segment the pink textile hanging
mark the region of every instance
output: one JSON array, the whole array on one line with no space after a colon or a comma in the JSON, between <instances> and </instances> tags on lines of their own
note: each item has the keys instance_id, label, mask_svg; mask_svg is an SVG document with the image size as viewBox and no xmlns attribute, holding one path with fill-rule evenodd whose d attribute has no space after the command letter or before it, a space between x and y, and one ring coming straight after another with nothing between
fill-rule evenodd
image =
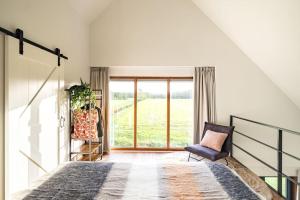
<instances>
[{"instance_id":1,"label":"pink textile hanging","mask_svg":"<svg viewBox=\"0 0 300 200\"><path fill-rule=\"evenodd\" d=\"M74 111L74 133L73 138L75 138L83 140L87 140L92 139L92 140L98 138L97 131L97 124L99 120L98 117L98 111L95 109L87 110L83 109L79 109ZM90 119L89 119L91 116L91 122Z\"/></svg>"}]
</instances>

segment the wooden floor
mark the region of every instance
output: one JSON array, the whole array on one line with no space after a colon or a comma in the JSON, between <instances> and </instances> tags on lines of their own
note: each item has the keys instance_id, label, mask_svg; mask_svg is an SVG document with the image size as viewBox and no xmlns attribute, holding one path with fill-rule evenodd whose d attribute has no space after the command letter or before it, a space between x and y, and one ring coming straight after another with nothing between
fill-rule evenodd
<instances>
[{"instance_id":1,"label":"wooden floor","mask_svg":"<svg viewBox=\"0 0 300 200\"><path fill-rule=\"evenodd\" d=\"M140 152L134 151L116 151L116 150L104 155L102 160L110 162L118 162L143 163L152 162L150 163L157 162L187 162L188 153L183 151L171 152L164 152L138 151ZM282 199L267 186L264 181L260 179L260 178L247 168L234 159L230 157L228 160L229 164L228 166L232 169L249 185L257 192L263 196L267 199L272 199L276 200L278 199ZM99 157L93 155L93 161L101 161ZM79 160L88 160L90 159L86 155ZM218 162L225 164L226 163L224 159ZM192 162L196 162L195 160L189 160Z\"/></svg>"}]
</instances>

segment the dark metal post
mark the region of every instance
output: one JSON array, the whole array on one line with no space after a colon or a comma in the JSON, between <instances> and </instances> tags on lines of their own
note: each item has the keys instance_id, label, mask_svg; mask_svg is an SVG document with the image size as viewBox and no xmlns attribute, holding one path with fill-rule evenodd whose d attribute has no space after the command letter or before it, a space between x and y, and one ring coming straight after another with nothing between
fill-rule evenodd
<instances>
[{"instance_id":1,"label":"dark metal post","mask_svg":"<svg viewBox=\"0 0 300 200\"><path fill-rule=\"evenodd\" d=\"M234 116L230 115L230 126L234 125L233 124L233 117Z\"/></svg>"},{"instance_id":2,"label":"dark metal post","mask_svg":"<svg viewBox=\"0 0 300 200\"><path fill-rule=\"evenodd\" d=\"M232 146L233 140L233 135L232 133L231 139L230 152L230 157L233 157L233 144ZM230 115L230 126L233 126L233 117L234 116Z\"/></svg>"},{"instance_id":3,"label":"dark metal post","mask_svg":"<svg viewBox=\"0 0 300 200\"><path fill-rule=\"evenodd\" d=\"M278 177L277 184L278 182L277 186L277 189L278 193L282 195L282 131L280 128L278 131L278 160L277 162L278 166L277 165L278 170L278 174L277 179Z\"/></svg>"}]
</instances>

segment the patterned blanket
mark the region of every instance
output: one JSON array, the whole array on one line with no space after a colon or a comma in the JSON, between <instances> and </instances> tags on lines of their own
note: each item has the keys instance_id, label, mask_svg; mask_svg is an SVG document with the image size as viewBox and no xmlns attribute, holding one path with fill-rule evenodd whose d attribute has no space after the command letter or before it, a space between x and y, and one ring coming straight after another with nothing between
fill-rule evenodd
<instances>
[{"instance_id":1,"label":"patterned blanket","mask_svg":"<svg viewBox=\"0 0 300 200\"><path fill-rule=\"evenodd\" d=\"M186 199L193 200L216 199L233 199L240 200L245 199L254 200L262 198L254 192L235 174L228 168L221 164L208 162L188 163L175 163L169 164L165 163L141 164L98 162L73 162L66 165L41 184L41 185L32 190L26 195L25 199L57 199L61 200L90 199L113 200L121 199L124 200L138 200L142 199L161 200Z\"/></svg>"}]
</instances>

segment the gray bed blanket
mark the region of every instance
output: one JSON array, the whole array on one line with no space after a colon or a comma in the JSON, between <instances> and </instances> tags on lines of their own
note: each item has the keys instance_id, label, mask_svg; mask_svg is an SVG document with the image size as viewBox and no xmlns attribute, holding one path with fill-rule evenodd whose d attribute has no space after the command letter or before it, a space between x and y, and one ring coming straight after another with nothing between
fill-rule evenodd
<instances>
[{"instance_id":1,"label":"gray bed blanket","mask_svg":"<svg viewBox=\"0 0 300 200\"><path fill-rule=\"evenodd\" d=\"M37 187L29 192L24 199L44 199L73 200L78 199L87 200L91 199L112 200L122 199L123 200L138 200L142 199L157 200L189 199L190 200L220 199L253 200L262 198L254 192L235 174L230 169L223 165L218 163L205 162L191 163L175 163L169 164L165 163L145 164L141 164L98 162L73 162L66 165Z\"/></svg>"}]
</instances>

